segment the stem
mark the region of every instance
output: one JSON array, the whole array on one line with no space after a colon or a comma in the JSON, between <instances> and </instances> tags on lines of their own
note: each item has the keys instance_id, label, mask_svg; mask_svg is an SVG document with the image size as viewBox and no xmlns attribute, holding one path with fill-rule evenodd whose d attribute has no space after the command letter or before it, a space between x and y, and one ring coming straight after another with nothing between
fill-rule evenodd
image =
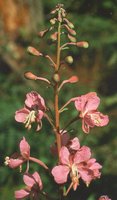
<instances>
[{"instance_id":1,"label":"stem","mask_svg":"<svg viewBox=\"0 0 117 200\"><path fill-rule=\"evenodd\" d=\"M61 27L61 23L59 21L58 26L58 37L57 50L57 63L56 70L58 71L60 64L60 41Z\"/></svg>"},{"instance_id":2,"label":"stem","mask_svg":"<svg viewBox=\"0 0 117 200\"><path fill-rule=\"evenodd\" d=\"M58 105L59 101L58 94L58 82L55 83L54 92L54 99L55 97L54 101L55 115L55 120L56 134L57 148L58 152L58 156L59 158L59 154L61 147L61 140L59 128L60 119L59 118L59 109ZM62 23L58 22L58 36L57 51L57 62L56 66L55 73L59 73L58 72L60 65L60 36L61 28L61 24Z\"/></svg>"},{"instance_id":3,"label":"stem","mask_svg":"<svg viewBox=\"0 0 117 200\"><path fill-rule=\"evenodd\" d=\"M48 170L48 169L47 165L42 162L42 161L38 159L33 157L29 157L29 161L30 160L36 163L37 163L43 167L47 170Z\"/></svg>"}]
</instances>

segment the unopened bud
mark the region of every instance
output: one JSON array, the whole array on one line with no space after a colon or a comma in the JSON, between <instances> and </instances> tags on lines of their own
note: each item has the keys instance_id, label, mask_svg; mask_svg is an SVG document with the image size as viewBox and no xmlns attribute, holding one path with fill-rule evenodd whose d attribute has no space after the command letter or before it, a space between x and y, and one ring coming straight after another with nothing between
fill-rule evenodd
<instances>
[{"instance_id":1,"label":"unopened bud","mask_svg":"<svg viewBox=\"0 0 117 200\"><path fill-rule=\"evenodd\" d=\"M68 31L71 35L76 35L76 34L75 30L72 29L67 26L69 25L64 24L64 25Z\"/></svg>"},{"instance_id":2,"label":"unopened bud","mask_svg":"<svg viewBox=\"0 0 117 200\"><path fill-rule=\"evenodd\" d=\"M68 33L68 37L71 42L76 42L76 38L72 36L69 34Z\"/></svg>"},{"instance_id":3,"label":"unopened bud","mask_svg":"<svg viewBox=\"0 0 117 200\"><path fill-rule=\"evenodd\" d=\"M64 18L64 20L71 29L75 28L74 27L74 26L68 19Z\"/></svg>"},{"instance_id":4,"label":"unopened bud","mask_svg":"<svg viewBox=\"0 0 117 200\"><path fill-rule=\"evenodd\" d=\"M57 39L58 32L54 32L56 33L51 34L50 38L54 41L58 40Z\"/></svg>"},{"instance_id":5,"label":"unopened bud","mask_svg":"<svg viewBox=\"0 0 117 200\"><path fill-rule=\"evenodd\" d=\"M55 73L53 76L53 80L56 84L57 83L60 81L60 77L58 73Z\"/></svg>"},{"instance_id":6,"label":"unopened bud","mask_svg":"<svg viewBox=\"0 0 117 200\"><path fill-rule=\"evenodd\" d=\"M37 80L37 76L35 75L31 72L25 72L24 75L25 78L31 80Z\"/></svg>"},{"instance_id":7,"label":"unopened bud","mask_svg":"<svg viewBox=\"0 0 117 200\"><path fill-rule=\"evenodd\" d=\"M38 56L42 56L42 53L41 53L35 48L31 46L30 45L27 49L27 52L31 54L31 55Z\"/></svg>"},{"instance_id":8,"label":"unopened bud","mask_svg":"<svg viewBox=\"0 0 117 200\"><path fill-rule=\"evenodd\" d=\"M73 62L73 57L71 56L67 56L65 59L65 60L68 64L72 64Z\"/></svg>"},{"instance_id":9,"label":"unopened bud","mask_svg":"<svg viewBox=\"0 0 117 200\"><path fill-rule=\"evenodd\" d=\"M55 24L57 19L55 18L54 18L50 20L50 22L53 26Z\"/></svg>"},{"instance_id":10,"label":"unopened bud","mask_svg":"<svg viewBox=\"0 0 117 200\"><path fill-rule=\"evenodd\" d=\"M68 81L70 83L74 83L78 82L78 77L77 76L73 76L69 78Z\"/></svg>"},{"instance_id":11,"label":"unopened bud","mask_svg":"<svg viewBox=\"0 0 117 200\"><path fill-rule=\"evenodd\" d=\"M88 48L89 46L88 42L84 41L80 42L78 42L77 41L76 46L81 47Z\"/></svg>"},{"instance_id":12,"label":"unopened bud","mask_svg":"<svg viewBox=\"0 0 117 200\"><path fill-rule=\"evenodd\" d=\"M44 37L45 35L49 30L50 29L46 29L46 30L38 32L38 36L40 37Z\"/></svg>"}]
</instances>

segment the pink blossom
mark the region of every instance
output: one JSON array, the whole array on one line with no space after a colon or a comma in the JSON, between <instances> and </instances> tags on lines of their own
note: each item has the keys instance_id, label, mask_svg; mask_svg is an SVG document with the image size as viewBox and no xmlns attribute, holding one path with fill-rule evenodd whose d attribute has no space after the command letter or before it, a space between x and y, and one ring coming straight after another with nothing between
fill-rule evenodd
<instances>
[{"instance_id":1,"label":"pink blossom","mask_svg":"<svg viewBox=\"0 0 117 200\"><path fill-rule=\"evenodd\" d=\"M30 146L26 140L24 136L19 145L20 150L20 154L16 153L11 156L11 158L7 157L6 156L5 161L6 159L5 164L12 168L18 168L16 167L20 166L25 162L29 160L30 156Z\"/></svg>"},{"instance_id":2,"label":"pink blossom","mask_svg":"<svg viewBox=\"0 0 117 200\"><path fill-rule=\"evenodd\" d=\"M100 100L96 93L95 92L91 92L89 93L76 98L75 101L75 106L78 111L80 111L80 118L82 118L82 128L85 133L89 133L90 128L93 128L95 126L101 127L107 125L109 121L109 119L107 115L104 115L97 110L98 106L99 106Z\"/></svg>"},{"instance_id":3,"label":"pink blossom","mask_svg":"<svg viewBox=\"0 0 117 200\"><path fill-rule=\"evenodd\" d=\"M106 195L104 195L100 197L99 200L112 200Z\"/></svg>"},{"instance_id":4,"label":"pink blossom","mask_svg":"<svg viewBox=\"0 0 117 200\"><path fill-rule=\"evenodd\" d=\"M26 188L24 189L20 189L22 190L15 191L15 196L16 200L20 199L31 196L33 199L37 199L38 195L39 195L39 191L42 190L43 187L41 179L38 173L36 172L31 175L32 174L25 174L23 177L24 183L26 184Z\"/></svg>"},{"instance_id":5,"label":"pink blossom","mask_svg":"<svg viewBox=\"0 0 117 200\"><path fill-rule=\"evenodd\" d=\"M91 155L90 148L86 146L84 146L78 149L78 145L77 147L77 151L74 154L70 153L70 152L67 147L63 146L60 151L60 158L61 162L60 165L56 166L52 169L52 175L53 175L55 180L58 184L62 184L67 182L68 176L68 174L70 174L71 182L73 189L76 190L76 189L79 184L79 180L80 178L87 184L85 185L89 185L91 181L97 178L100 178L100 174L99 169L103 168L102 167L99 163L97 163L95 159L91 158Z\"/></svg>"},{"instance_id":6,"label":"pink blossom","mask_svg":"<svg viewBox=\"0 0 117 200\"><path fill-rule=\"evenodd\" d=\"M17 153L14 154L10 157L12 158L6 157L5 160L5 164L9 166L11 168L16 168L20 166L21 167L24 162L27 162L27 167L26 171L28 171L29 165L29 160L37 163L46 169L48 169L48 167L40 160L30 156L30 146L26 140L24 136L19 145L20 153L21 154Z\"/></svg>"},{"instance_id":7,"label":"pink blossom","mask_svg":"<svg viewBox=\"0 0 117 200\"><path fill-rule=\"evenodd\" d=\"M26 95L25 106L19 110L17 111L16 111L15 115L15 119L17 122L24 123L26 128L31 129L31 124L35 122L38 124L37 127L37 131L41 129L42 125L42 123L41 119L43 118L45 110L46 110L44 99L37 93L37 92L33 91L31 92Z\"/></svg>"}]
</instances>

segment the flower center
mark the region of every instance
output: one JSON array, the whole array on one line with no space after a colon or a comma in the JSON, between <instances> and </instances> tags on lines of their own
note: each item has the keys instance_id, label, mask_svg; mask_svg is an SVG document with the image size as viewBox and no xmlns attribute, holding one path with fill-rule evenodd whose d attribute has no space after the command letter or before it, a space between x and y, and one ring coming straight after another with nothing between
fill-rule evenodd
<instances>
[{"instance_id":1,"label":"flower center","mask_svg":"<svg viewBox=\"0 0 117 200\"><path fill-rule=\"evenodd\" d=\"M36 116L36 111L32 110L32 112L31 110L28 116L27 115L25 122L23 123L27 124L24 126L29 129L31 128L31 123L35 122Z\"/></svg>"},{"instance_id":2,"label":"flower center","mask_svg":"<svg viewBox=\"0 0 117 200\"><path fill-rule=\"evenodd\" d=\"M76 189L79 184L79 179L78 170L77 166L73 164L71 168L71 173L70 174L73 185L73 189L76 190Z\"/></svg>"}]
</instances>

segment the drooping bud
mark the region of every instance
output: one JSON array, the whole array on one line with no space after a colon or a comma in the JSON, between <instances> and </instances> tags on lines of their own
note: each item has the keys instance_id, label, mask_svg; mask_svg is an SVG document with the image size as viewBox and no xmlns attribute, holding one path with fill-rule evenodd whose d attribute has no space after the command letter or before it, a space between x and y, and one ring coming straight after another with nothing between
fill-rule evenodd
<instances>
[{"instance_id":1,"label":"drooping bud","mask_svg":"<svg viewBox=\"0 0 117 200\"><path fill-rule=\"evenodd\" d=\"M58 32L54 32L56 33L51 34L50 38L54 41L58 40L57 39Z\"/></svg>"},{"instance_id":2,"label":"drooping bud","mask_svg":"<svg viewBox=\"0 0 117 200\"><path fill-rule=\"evenodd\" d=\"M68 37L71 42L76 42L76 38L72 36L69 34L68 33Z\"/></svg>"},{"instance_id":3,"label":"drooping bud","mask_svg":"<svg viewBox=\"0 0 117 200\"><path fill-rule=\"evenodd\" d=\"M35 48L31 46L30 46L26 49L28 50L26 51L32 55L37 56L42 56L44 54L41 53Z\"/></svg>"},{"instance_id":4,"label":"drooping bud","mask_svg":"<svg viewBox=\"0 0 117 200\"><path fill-rule=\"evenodd\" d=\"M49 84L50 85L51 84L49 80L45 78L36 76L36 75L31 72L25 72L24 75L25 78L31 80L38 80L43 81Z\"/></svg>"},{"instance_id":5,"label":"drooping bud","mask_svg":"<svg viewBox=\"0 0 117 200\"><path fill-rule=\"evenodd\" d=\"M75 83L79 80L77 76L73 76L71 77L66 81L70 83Z\"/></svg>"},{"instance_id":6,"label":"drooping bud","mask_svg":"<svg viewBox=\"0 0 117 200\"><path fill-rule=\"evenodd\" d=\"M45 30L38 32L38 36L40 37L44 37L45 35L49 30L50 29L45 29Z\"/></svg>"},{"instance_id":7,"label":"drooping bud","mask_svg":"<svg viewBox=\"0 0 117 200\"><path fill-rule=\"evenodd\" d=\"M88 48L89 46L88 42L84 41L80 41L82 42L76 42L76 46L81 47Z\"/></svg>"},{"instance_id":8,"label":"drooping bud","mask_svg":"<svg viewBox=\"0 0 117 200\"><path fill-rule=\"evenodd\" d=\"M25 72L24 75L25 78L31 80L37 80L37 76L35 75L31 72Z\"/></svg>"},{"instance_id":9,"label":"drooping bud","mask_svg":"<svg viewBox=\"0 0 117 200\"><path fill-rule=\"evenodd\" d=\"M75 30L74 30L70 28L69 27L68 25L64 24L64 26L68 31L71 35L76 35L76 34Z\"/></svg>"},{"instance_id":10,"label":"drooping bud","mask_svg":"<svg viewBox=\"0 0 117 200\"><path fill-rule=\"evenodd\" d=\"M67 83L75 83L79 81L77 80L79 80L77 76L72 76L68 79L63 81L59 87L58 91L59 90L60 91L63 86Z\"/></svg>"},{"instance_id":11,"label":"drooping bud","mask_svg":"<svg viewBox=\"0 0 117 200\"><path fill-rule=\"evenodd\" d=\"M69 28L73 29L74 27L74 26L68 19L64 18L63 20L66 22L69 27Z\"/></svg>"},{"instance_id":12,"label":"drooping bud","mask_svg":"<svg viewBox=\"0 0 117 200\"><path fill-rule=\"evenodd\" d=\"M71 56L67 56L65 59L65 60L68 64L72 64L73 62L73 57Z\"/></svg>"}]
</instances>

